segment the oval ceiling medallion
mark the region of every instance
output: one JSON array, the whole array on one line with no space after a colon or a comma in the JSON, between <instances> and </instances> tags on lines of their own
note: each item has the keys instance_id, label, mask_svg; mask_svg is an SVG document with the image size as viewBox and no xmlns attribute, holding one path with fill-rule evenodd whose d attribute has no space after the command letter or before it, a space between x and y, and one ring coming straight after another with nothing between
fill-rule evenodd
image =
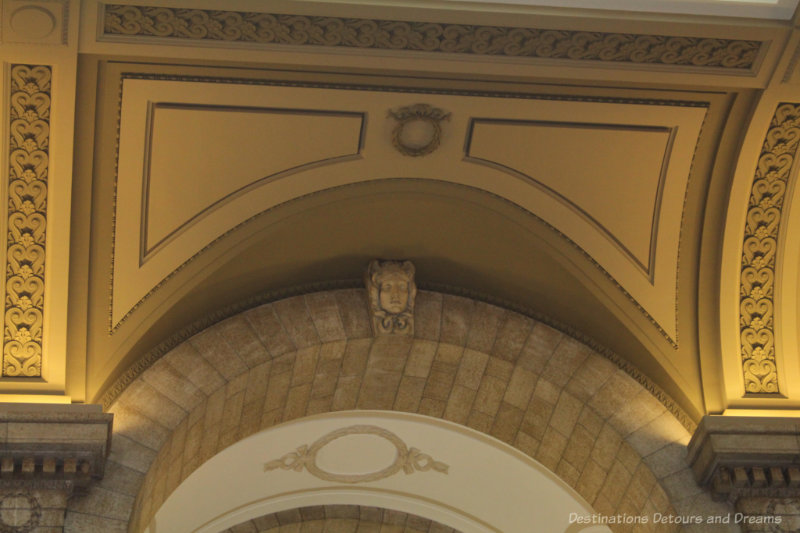
<instances>
[{"instance_id":1,"label":"oval ceiling medallion","mask_svg":"<svg viewBox=\"0 0 800 533\"><path fill-rule=\"evenodd\" d=\"M416 471L432 470L447 474L449 466L414 448L408 446L395 434L378 426L364 425L356 425L339 429L325 435L310 445L299 446L296 450L265 464L264 471L279 469L300 471L305 467L309 473L322 480L343 483L360 483L380 480L393 475L402 470L408 475Z\"/></svg>"},{"instance_id":2,"label":"oval ceiling medallion","mask_svg":"<svg viewBox=\"0 0 800 533\"><path fill-rule=\"evenodd\" d=\"M33 39L40 39L49 35L56 28L56 20L52 14L44 8L36 6L23 6L14 11L10 17L10 26L18 35Z\"/></svg>"}]
</instances>

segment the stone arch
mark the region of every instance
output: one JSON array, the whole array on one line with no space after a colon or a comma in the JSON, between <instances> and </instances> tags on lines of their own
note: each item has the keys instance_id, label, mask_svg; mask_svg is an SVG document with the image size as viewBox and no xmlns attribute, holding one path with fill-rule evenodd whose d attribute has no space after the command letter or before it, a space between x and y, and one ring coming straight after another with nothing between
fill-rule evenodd
<instances>
[{"instance_id":1,"label":"stone arch","mask_svg":"<svg viewBox=\"0 0 800 533\"><path fill-rule=\"evenodd\" d=\"M353 409L380 409L411 412L450 420L484 432L521 450L555 473L602 513L722 514L730 511L726 505L714 503L695 483L686 461L687 428L648 390L612 361L580 342L530 318L491 305L455 296L423 291L417 297L415 337L372 337L363 289L348 289L299 296L257 307L208 328L170 351L132 381L109 407L115 413L114 436L105 478L85 496L71 500L66 527L81 531L141 531L167 496L194 470L219 451L249 435L279 423L314 414Z\"/></svg>"},{"instance_id":2,"label":"stone arch","mask_svg":"<svg viewBox=\"0 0 800 533\"><path fill-rule=\"evenodd\" d=\"M298 523L310 526L314 531L331 532L358 531L362 526L366 530L381 533L460 533L452 528L419 516L403 512L380 508L355 505L327 505L323 506L304 507L282 512L268 514L242 523L226 530L221 533L295 533L300 530L295 528Z\"/></svg>"}]
</instances>

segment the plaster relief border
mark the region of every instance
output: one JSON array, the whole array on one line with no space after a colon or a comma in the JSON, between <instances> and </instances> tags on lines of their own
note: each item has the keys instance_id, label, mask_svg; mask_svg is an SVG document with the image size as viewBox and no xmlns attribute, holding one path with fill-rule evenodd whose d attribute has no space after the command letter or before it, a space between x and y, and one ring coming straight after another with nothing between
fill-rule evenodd
<instances>
[{"instance_id":1,"label":"plaster relief border","mask_svg":"<svg viewBox=\"0 0 800 533\"><path fill-rule=\"evenodd\" d=\"M780 103L776 109L763 142L749 196L742 248L740 279L739 316L741 356L745 395L759 394L780 395L776 363L774 302L775 292L775 273L777 262L779 230L789 179L795 163L795 157L800 139L800 104Z\"/></svg>"},{"instance_id":2,"label":"plaster relief border","mask_svg":"<svg viewBox=\"0 0 800 533\"><path fill-rule=\"evenodd\" d=\"M483 26L429 22L333 17L311 17L302 15L172 8L168 7L104 4L103 26L98 39L108 41L124 39L235 43L240 44L310 46L409 51L560 60L692 68L712 68L739 74L754 74L758 61L767 47L766 42L712 38L599 32L499 26Z\"/></svg>"},{"instance_id":3,"label":"plaster relief border","mask_svg":"<svg viewBox=\"0 0 800 533\"><path fill-rule=\"evenodd\" d=\"M381 427L370 425L355 425L342 428L324 435L310 445L300 445L294 452L290 452L278 459L270 461L264 465L265 472L279 469L301 471L305 467L310 474L322 480L343 483L358 483L376 481L395 475L402 470L408 475L417 471L424 472L430 470L447 474L450 467L446 464L435 460L430 456L413 447L408 447L403 440L394 433ZM355 474L350 474L327 471L318 464L317 455L323 448L335 440L353 435L373 435L388 441L396 450L396 454L391 464L379 470ZM353 452L363 453L362 448Z\"/></svg>"},{"instance_id":4,"label":"plaster relief border","mask_svg":"<svg viewBox=\"0 0 800 533\"><path fill-rule=\"evenodd\" d=\"M44 308L45 256L47 212L47 189L49 157L51 92L52 67L45 65L30 65L12 64L10 70L10 116L7 233L2 377L40 377L42 373L42 337Z\"/></svg>"}]
</instances>

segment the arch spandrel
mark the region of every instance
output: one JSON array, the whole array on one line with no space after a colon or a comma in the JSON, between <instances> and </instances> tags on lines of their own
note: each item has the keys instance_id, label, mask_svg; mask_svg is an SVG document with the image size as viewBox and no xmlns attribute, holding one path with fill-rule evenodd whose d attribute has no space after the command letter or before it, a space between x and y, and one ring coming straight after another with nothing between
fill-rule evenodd
<instances>
[{"instance_id":1,"label":"arch spandrel","mask_svg":"<svg viewBox=\"0 0 800 533\"><path fill-rule=\"evenodd\" d=\"M220 318L264 302L325 289L362 286L363 268L374 257L412 257L418 269L420 288L489 302L521 312L608 347L648 375L694 416L699 416L702 399L693 351L688 344L677 350L662 340L618 288L580 253L530 214L479 191L440 182L389 180L329 191L266 214L198 257L143 304L143 308L110 337L105 330L90 335L89 395L95 397L111 386L127 367L138 363L137 358L157 347L161 353ZM462 306L447 301L458 315L470 320L476 303ZM326 227L325 239L307 239Z\"/></svg>"},{"instance_id":2,"label":"arch spandrel","mask_svg":"<svg viewBox=\"0 0 800 533\"><path fill-rule=\"evenodd\" d=\"M353 409L377 409L409 412L456 422L505 442L539 462L579 493L598 513L653 512L725 511L697 489L685 460L689 432L664 404L616 364L580 342L537 321L497 307L459 297L420 291L416 319L417 337L371 337L363 290L352 289L300 296L251 309L204 330L153 363L116 398L108 409L116 414L115 437L106 479L83 499L75 501L67 519L78 525L101 498L114 500L113 513L92 518L119 530L141 531L166 498L192 472L219 451L260 430L309 415ZM137 493L117 486L120 478L136 481Z\"/></svg>"}]
</instances>

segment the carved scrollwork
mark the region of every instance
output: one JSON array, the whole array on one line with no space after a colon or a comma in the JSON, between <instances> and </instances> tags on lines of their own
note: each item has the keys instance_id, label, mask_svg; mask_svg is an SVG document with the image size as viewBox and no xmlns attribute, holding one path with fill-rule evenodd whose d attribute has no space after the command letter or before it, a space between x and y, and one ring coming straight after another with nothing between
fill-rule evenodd
<instances>
[{"instance_id":1,"label":"carved scrollwork","mask_svg":"<svg viewBox=\"0 0 800 533\"><path fill-rule=\"evenodd\" d=\"M109 4L105 6L104 36L128 36L268 44L364 48L387 50L406 50L460 54L500 56L699 67L745 70L753 68L764 42L696 37L631 34L420 22L260 13Z\"/></svg>"},{"instance_id":2,"label":"carved scrollwork","mask_svg":"<svg viewBox=\"0 0 800 533\"><path fill-rule=\"evenodd\" d=\"M800 139L800 105L782 103L777 107L763 144L749 198L744 234L740 280L740 334L742 365L746 393L753 394L760 393L779 394L775 348L774 295L775 275L779 228L788 180Z\"/></svg>"},{"instance_id":3,"label":"carved scrollwork","mask_svg":"<svg viewBox=\"0 0 800 533\"><path fill-rule=\"evenodd\" d=\"M9 174L8 183L8 216L4 324L3 376L16 377L41 377L42 351L42 334L44 303L44 282L48 170L49 162L50 98L51 67L42 65L12 65L11 72Z\"/></svg>"},{"instance_id":4,"label":"carved scrollwork","mask_svg":"<svg viewBox=\"0 0 800 533\"><path fill-rule=\"evenodd\" d=\"M413 447L409 447L395 434L385 429L376 426L366 425L357 425L347 427L328 433L310 445L301 445L294 452L290 452L277 459L270 461L264 465L264 472L278 469L300 471L306 468L309 473L322 480L343 483L358 483L376 481L394 475L402 470L406 474L411 474L417 471L424 472L431 470L442 473L447 474L450 467ZM333 441L351 435L374 435L389 441L396 449L396 454L392 463L381 469L372 472L353 474L338 473L326 471L317 464L317 455L319 451ZM358 449L353 451L358 454Z\"/></svg>"}]
</instances>

